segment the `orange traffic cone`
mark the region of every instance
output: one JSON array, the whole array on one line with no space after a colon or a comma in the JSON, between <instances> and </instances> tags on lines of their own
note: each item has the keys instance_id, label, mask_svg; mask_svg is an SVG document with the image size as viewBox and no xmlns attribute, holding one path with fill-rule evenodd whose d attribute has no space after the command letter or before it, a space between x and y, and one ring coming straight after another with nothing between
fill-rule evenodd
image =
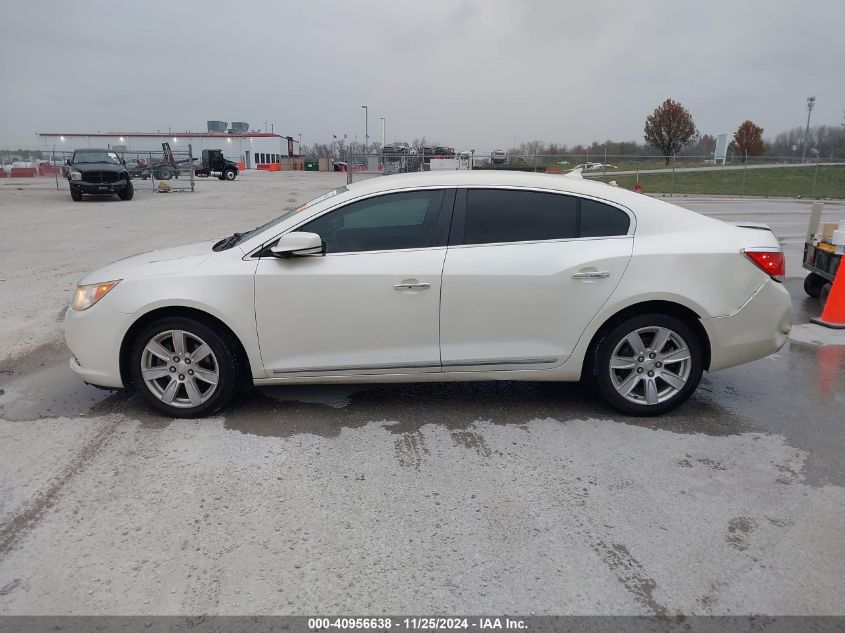
<instances>
[{"instance_id":1,"label":"orange traffic cone","mask_svg":"<svg viewBox=\"0 0 845 633\"><path fill-rule=\"evenodd\" d=\"M845 271L845 265L841 265L845 259L845 255L843 255L829 295L823 311L821 317L811 319L812 322L828 327L838 329L845 329Z\"/></svg>"}]
</instances>

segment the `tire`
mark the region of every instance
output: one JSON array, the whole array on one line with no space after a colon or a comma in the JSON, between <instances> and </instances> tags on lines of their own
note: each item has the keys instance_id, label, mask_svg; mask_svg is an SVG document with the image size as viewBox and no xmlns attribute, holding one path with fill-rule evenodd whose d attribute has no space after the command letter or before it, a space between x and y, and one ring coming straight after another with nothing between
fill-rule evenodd
<instances>
[{"instance_id":1,"label":"tire","mask_svg":"<svg viewBox=\"0 0 845 633\"><path fill-rule=\"evenodd\" d=\"M77 202L82 201L83 197L82 191L76 188L72 187L71 186L70 191L70 192L72 200Z\"/></svg>"},{"instance_id":2,"label":"tire","mask_svg":"<svg viewBox=\"0 0 845 633\"><path fill-rule=\"evenodd\" d=\"M826 279L815 273L810 273L805 277L803 286L805 293L811 297L819 298L823 287L827 283L828 283Z\"/></svg>"},{"instance_id":3,"label":"tire","mask_svg":"<svg viewBox=\"0 0 845 633\"><path fill-rule=\"evenodd\" d=\"M134 195L134 188L131 181L128 179L124 188L118 192L118 196L120 200L127 201L132 199Z\"/></svg>"},{"instance_id":4,"label":"tire","mask_svg":"<svg viewBox=\"0 0 845 633\"><path fill-rule=\"evenodd\" d=\"M197 320L181 317L166 317L153 322L139 333L133 342L130 354L130 373L134 389L151 407L168 416L183 418L195 418L213 415L228 403L238 391L240 380L235 341L226 333L222 333ZM209 351L201 350L203 342ZM184 351L181 355L176 352L179 347ZM204 355L193 358L198 352Z\"/></svg>"},{"instance_id":5,"label":"tire","mask_svg":"<svg viewBox=\"0 0 845 633\"><path fill-rule=\"evenodd\" d=\"M819 302L821 311L823 312L831 291L832 289L832 283L827 281L822 288L819 295Z\"/></svg>"},{"instance_id":6,"label":"tire","mask_svg":"<svg viewBox=\"0 0 845 633\"><path fill-rule=\"evenodd\" d=\"M661 314L646 314L630 318L612 329L598 341L592 359L591 372L595 386L612 407L623 413L638 416L660 415L672 410L688 399L698 386L703 370L701 341L691 327L677 317ZM638 334L643 347L639 351L628 341L636 341L632 334ZM659 349L651 349L658 335L663 338L662 346L658 341Z\"/></svg>"},{"instance_id":7,"label":"tire","mask_svg":"<svg viewBox=\"0 0 845 633\"><path fill-rule=\"evenodd\" d=\"M155 177L160 180L170 180L173 176L172 170L167 169L163 169L154 173Z\"/></svg>"},{"instance_id":8,"label":"tire","mask_svg":"<svg viewBox=\"0 0 845 633\"><path fill-rule=\"evenodd\" d=\"M222 174L223 178L224 179L228 181L232 181L236 179L237 173L232 169L225 169Z\"/></svg>"}]
</instances>

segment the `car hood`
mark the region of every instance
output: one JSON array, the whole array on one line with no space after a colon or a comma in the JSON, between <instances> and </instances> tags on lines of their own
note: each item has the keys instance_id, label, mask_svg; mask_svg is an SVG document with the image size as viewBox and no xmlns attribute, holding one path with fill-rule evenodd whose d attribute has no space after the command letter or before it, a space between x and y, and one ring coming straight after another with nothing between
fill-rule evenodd
<instances>
[{"instance_id":1,"label":"car hood","mask_svg":"<svg viewBox=\"0 0 845 633\"><path fill-rule=\"evenodd\" d=\"M79 163L75 164L71 164L71 168L72 168L83 173L92 171L107 172L121 172L125 170L124 166L120 164L108 163Z\"/></svg>"},{"instance_id":2,"label":"car hood","mask_svg":"<svg viewBox=\"0 0 845 633\"><path fill-rule=\"evenodd\" d=\"M132 256L116 261L87 275L80 281L81 285L124 279L149 277L178 274L193 269L213 254L212 247L215 241L204 241L168 248L151 251Z\"/></svg>"}]
</instances>

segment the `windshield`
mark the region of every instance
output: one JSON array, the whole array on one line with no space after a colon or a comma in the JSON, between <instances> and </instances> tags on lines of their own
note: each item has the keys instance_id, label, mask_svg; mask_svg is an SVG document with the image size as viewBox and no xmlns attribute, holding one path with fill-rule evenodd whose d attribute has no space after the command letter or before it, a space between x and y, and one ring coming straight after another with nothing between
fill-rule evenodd
<instances>
[{"instance_id":1,"label":"windshield","mask_svg":"<svg viewBox=\"0 0 845 633\"><path fill-rule=\"evenodd\" d=\"M119 164L121 162L117 154L114 152L103 150L77 152L75 151L72 162L74 164L98 163Z\"/></svg>"},{"instance_id":2,"label":"windshield","mask_svg":"<svg viewBox=\"0 0 845 633\"><path fill-rule=\"evenodd\" d=\"M247 240L264 231L315 205L339 194L348 191L347 186L342 186L310 200L297 208L287 210L279 216L270 220L264 224L243 233L236 233L218 242L214 246L214 250L224 250L231 247L240 242Z\"/></svg>"}]
</instances>

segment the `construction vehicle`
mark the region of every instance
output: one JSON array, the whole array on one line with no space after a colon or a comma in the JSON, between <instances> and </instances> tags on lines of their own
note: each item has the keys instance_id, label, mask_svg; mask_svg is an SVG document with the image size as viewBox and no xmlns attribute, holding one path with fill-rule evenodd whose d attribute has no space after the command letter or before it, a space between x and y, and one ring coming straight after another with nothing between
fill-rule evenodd
<instances>
[{"instance_id":1,"label":"construction vehicle","mask_svg":"<svg viewBox=\"0 0 845 633\"><path fill-rule=\"evenodd\" d=\"M810 271L804 281L804 290L809 296L819 298L822 311L832 288L833 281L841 263L845 252L845 246L836 243L841 241L841 236L845 229L845 223L822 223L821 218L823 206L823 202L815 202L812 208L804 247L803 268Z\"/></svg>"},{"instance_id":2,"label":"construction vehicle","mask_svg":"<svg viewBox=\"0 0 845 633\"><path fill-rule=\"evenodd\" d=\"M404 173L416 171L417 163L417 157L406 143L397 143L390 145L383 146L382 153L383 173L386 175L397 173Z\"/></svg>"},{"instance_id":3,"label":"construction vehicle","mask_svg":"<svg viewBox=\"0 0 845 633\"><path fill-rule=\"evenodd\" d=\"M239 172L238 165L232 161L225 159L221 150L217 149L203 149L201 156L201 165L195 167L195 176L202 177L216 176L218 179L231 181L235 179Z\"/></svg>"},{"instance_id":4,"label":"construction vehicle","mask_svg":"<svg viewBox=\"0 0 845 633\"><path fill-rule=\"evenodd\" d=\"M176 161L169 143L163 141L162 146L162 158L146 160L139 158L130 165L130 174L132 178L141 178L146 180L151 174L155 179L162 180L168 180L174 177L178 179L181 171L189 169L191 161L187 159L182 161Z\"/></svg>"},{"instance_id":5,"label":"construction vehicle","mask_svg":"<svg viewBox=\"0 0 845 633\"><path fill-rule=\"evenodd\" d=\"M506 163L507 157L506 152L500 149L495 149L497 150L493 150L490 156L490 162L492 166L497 166L501 167Z\"/></svg>"}]
</instances>

